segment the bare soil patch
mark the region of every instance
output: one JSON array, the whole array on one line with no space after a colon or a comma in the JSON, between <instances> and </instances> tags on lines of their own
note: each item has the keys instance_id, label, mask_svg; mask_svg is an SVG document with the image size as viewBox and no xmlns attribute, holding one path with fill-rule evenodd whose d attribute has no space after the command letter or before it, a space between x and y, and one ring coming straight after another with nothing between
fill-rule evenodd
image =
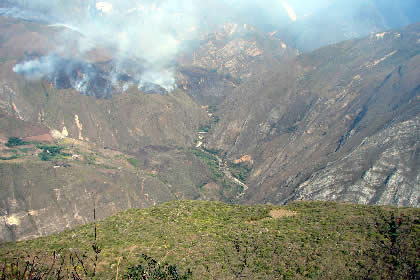
<instances>
[{"instance_id":1,"label":"bare soil patch","mask_svg":"<svg viewBox=\"0 0 420 280\"><path fill-rule=\"evenodd\" d=\"M285 217L295 216L297 213L293 211L291 211L284 209L274 209L270 211L269 214L273 219L279 219Z\"/></svg>"},{"instance_id":2,"label":"bare soil patch","mask_svg":"<svg viewBox=\"0 0 420 280\"><path fill-rule=\"evenodd\" d=\"M208 183L202 187L206 190L212 191L213 190L217 191L220 190L220 186L217 184L213 182L210 182Z\"/></svg>"},{"instance_id":3,"label":"bare soil patch","mask_svg":"<svg viewBox=\"0 0 420 280\"><path fill-rule=\"evenodd\" d=\"M22 140L29 141L46 142L52 142L53 140L52 136L48 133L40 135L26 137Z\"/></svg>"}]
</instances>

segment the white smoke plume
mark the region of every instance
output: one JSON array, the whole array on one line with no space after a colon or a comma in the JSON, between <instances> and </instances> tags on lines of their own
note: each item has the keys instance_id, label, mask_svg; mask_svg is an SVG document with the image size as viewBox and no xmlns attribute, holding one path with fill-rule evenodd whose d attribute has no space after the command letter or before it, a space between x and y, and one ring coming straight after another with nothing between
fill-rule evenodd
<instances>
[{"instance_id":1,"label":"white smoke plume","mask_svg":"<svg viewBox=\"0 0 420 280\"><path fill-rule=\"evenodd\" d=\"M139 82L140 88L145 85L156 84L168 91L174 90L176 84L173 68L174 59L183 46L182 42L196 37L197 13L194 3L188 0L176 1L162 1L158 3L154 1L117 1L99 2L91 1L81 2L79 6L60 3L51 4L51 1L32 0L29 4L21 3L20 8L26 11L26 15L31 15L30 11L34 10L32 16L41 13L45 13L52 26L58 26L65 27L69 32L63 32L62 37L69 37L73 42L75 35L75 31L80 34L77 38L79 53L86 53L98 47L104 47L113 50L113 59L115 63L115 71L127 72L124 66L132 61L137 63L136 67L130 67L129 75ZM50 75L54 71L54 67L61 65L54 62L51 56L17 64L13 71L22 73L29 78L35 79ZM57 46L61 53L65 53L67 45ZM66 8L69 14L62 13ZM61 22L54 19L61 18ZM67 53L73 53L69 49Z\"/></svg>"},{"instance_id":2,"label":"white smoke plume","mask_svg":"<svg viewBox=\"0 0 420 280\"><path fill-rule=\"evenodd\" d=\"M295 39L295 47L304 50L310 50L335 40L348 39L347 37L329 38L324 26L343 26L351 36L364 35L379 28L391 28L419 20L420 10L418 0L317 0L215 0L211 1L195 0L59 0L8 0L15 4L14 13L21 17L39 19L41 14L49 23L68 27L69 32L63 32L62 37L74 40L75 32L81 34L77 39L79 52L83 54L97 47L106 47L113 50L114 71L128 74L142 86L155 84L169 91L176 87L174 60L179 53L189 46L186 42L197 40L210 27L230 21L253 24L264 29L280 29L289 31ZM50 58L16 64L15 71L27 73L27 69L36 66L30 76L33 78L41 76L42 72L47 75L56 64L49 64ZM0 10L0 14L10 13L10 9ZM58 46L61 53L67 46Z\"/></svg>"},{"instance_id":3,"label":"white smoke plume","mask_svg":"<svg viewBox=\"0 0 420 280\"><path fill-rule=\"evenodd\" d=\"M45 77L51 75L55 71L57 64L54 58L50 56L47 56L21 63L14 66L13 71L18 73L22 73L24 75L29 79L33 80L37 80Z\"/></svg>"}]
</instances>

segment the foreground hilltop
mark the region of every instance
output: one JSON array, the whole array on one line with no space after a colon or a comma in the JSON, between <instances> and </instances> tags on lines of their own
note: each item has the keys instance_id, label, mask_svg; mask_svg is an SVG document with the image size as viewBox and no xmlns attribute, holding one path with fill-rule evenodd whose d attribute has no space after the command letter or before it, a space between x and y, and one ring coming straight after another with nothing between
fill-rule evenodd
<instances>
[{"instance_id":1,"label":"foreground hilltop","mask_svg":"<svg viewBox=\"0 0 420 280\"><path fill-rule=\"evenodd\" d=\"M262 205L254 206L231 205L218 202L174 201L152 208L126 210L97 223L97 243L100 249L98 267L99 279L113 279L118 272L120 277L130 267L140 263L141 255L145 254L162 264L166 262L177 265L180 270L184 272L191 268L193 279L234 279L241 277L248 279L354 279L367 278L396 279L414 279L416 274L416 262L419 258L419 223L420 211L415 209L353 205L330 202L295 202L283 207ZM70 252L77 253L88 252L87 258L93 256L91 247L94 242L94 224L88 224L77 228L47 237L24 242L3 244L0 249L3 256L12 256L25 252L31 255L37 254L42 257L62 248L61 255L66 256ZM84 265L92 269L90 263Z\"/></svg>"}]
</instances>

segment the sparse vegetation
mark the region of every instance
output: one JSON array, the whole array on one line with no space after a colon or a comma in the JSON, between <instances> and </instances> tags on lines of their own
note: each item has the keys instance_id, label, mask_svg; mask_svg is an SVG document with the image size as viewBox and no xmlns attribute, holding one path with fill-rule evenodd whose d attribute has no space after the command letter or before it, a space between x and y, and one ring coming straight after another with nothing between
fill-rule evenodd
<instances>
[{"instance_id":1,"label":"sparse vegetation","mask_svg":"<svg viewBox=\"0 0 420 280\"><path fill-rule=\"evenodd\" d=\"M123 279L130 280L166 280L186 280L191 278L192 274L190 270L188 270L184 273L180 273L180 272L176 265L171 265L167 263L162 264L147 255L143 254L142 256L141 263L135 266L128 268L128 272L124 275Z\"/></svg>"},{"instance_id":2,"label":"sparse vegetation","mask_svg":"<svg viewBox=\"0 0 420 280\"><path fill-rule=\"evenodd\" d=\"M214 113L218 110L218 109L216 105L209 105L207 110L209 111L207 112Z\"/></svg>"},{"instance_id":3,"label":"sparse vegetation","mask_svg":"<svg viewBox=\"0 0 420 280\"><path fill-rule=\"evenodd\" d=\"M224 201L231 202L231 203L235 201L235 196L243 191L243 187L233 183L225 179L224 178L221 182L221 184L223 188L221 194L222 197Z\"/></svg>"},{"instance_id":4,"label":"sparse vegetation","mask_svg":"<svg viewBox=\"0 0 420 280\"><path fill-rule=\"evenodd\" d=\"M9 137L7 144L6 142L5 146L10 147L22 146L24 145L31 144L28 142L24 141L21 139L17 137L11 137L10 139Z\"/></svg>"},{"instance_id":5,"label":"sparse vegetation","mask_svg":"<svg viewBox=\"0 0 420 280\"><path fill-rule=\"evenodd\" d=\"M219 153L219 151L215 149L212 149L203 147L203 150L209 153L214 155L218 155Z\"/></svg>"},{"instance_id":6,"label":"sparse vegetation","mask_svg":"<svg viewBox=\"0 0 420 280\"><path fill-rule=\"evenodd\" d=\"M230 205L218 202L177 201L146 209L133 209L121 212L98 223L98 246L102 249L98 262L96 279L114 279L118 272L121 278L124 274L126 279L187 279L183 278L170 278L177 270L178 276L187 275L190 267L193 279L356 279L414 279L419 272L416 266L419 256L420 213L418 209L366 206L328 202L299 202L283 207L257 205L253 206ZM41 252L50 255L59 248L63 248L61 255L66 255L69 247L75 252L86 252L86 260L94 259L95 253L90 249L94 234L91 225L84 225L73 230L43 238L17 243L1 244L0 249L4 259L9 260L18 254ZM167 278L135 278L146 271L151 275L166 273ZM272 217L272 210L288 214ZM176 268L166 263L177 264Z\"/></svg>"},{"instance_id":7,"label":"sparse vegetation","mask_svg":"<svg viewBox=\"0 0 420 280\"><path fill-rule=\"evenodd\" d=\"M19 156L17 155L14 155L10 156L2 156L1 155L0 160L11 160L19 158Z\"/></svg>"},{"instance_id":8,"label":"sparse vegetation","mask_svg":"<svg viewBox=\"0 0 420 280\"><path fill-rule=\"evenodd\" d=\"M96 158L94 154L92 153L87 154L86 156L88 163L88 164L93 165L96 163Z\"/></svg>"},{"instance_id":9,"label":"sparse vegetation","mask_svg":"<svg viewBox=\"0 0 420 280\"><path fill-rule=\"evenodd\" d=\"M42 151L43 152L39 153L39 156L42 161L49 161L53 159L64 159L67 157L71 156L71 154L62 151L66 148L62 147L53 145L38 145L35 147L42 150Z\"/></svg>"},{"instance_id":10,"label":"sparse vegetation","mask_svg":"<svg viewBox=\"0 0 420 280\"><path fill-rule=\"evenodd\" d=\"M199 128L199 132L209 132L210 128L211 130L211 125L209 124L205 125L201 125Z\"/></svg>"},{"instance_id":11,"label":"sparse vegetation","mask_svg":"<svg viewBox=\"0 0 420 280\"><path fill-rule=\"evenodd\" d=\"M132 166L137 168L139 165L138 160L135 158L129 158L128 157L127 162L131 164Z\"/></svg>"},{"instance_id":12,"label":"sparse vegetation","mask_svg":"<svg viewBox=\"0 0 420 280\"><path fill-rule=\"evenodd\" d=\"M221 118L217 116L213 116L213 119L212 119L215 124L219 123L220 119Z\"/></svg>"},{"instance_id":13,"label":"sparse vegetation","mask_svg":"<svg viewBox=\"0 0 420 280\"><path fill-rule=\"evenodd\" d=\"M247 164L241 163L236 164L232 162L229 162L229 166L232 176L233 176L244 183L247 179L251 170L248 166Z\"/></svg>"},{"instance_id":14,"label":"sparse vegetation","mask_svg":"<svg viewBox=\"0 0 420 280\"><path fill-rule=\"evenodd\" d=\"M235 166L234 171L237 173L232 173L232 169L230 167L231 164L226 164L221 161L219 163L218 157L219 151L212 149L208 149L204 147L200 149L192 149L192 153L207 164L212 174L212 178L215 183L222 187L219 193L222 201L229 202L234 202L237 195L243 192L243 187L235 183L225 175L224 169L228 167L233 177L235 177L240 180L248 175L250 171L243 166ZM198 188L202 189L202 186Z\"/></svg>"},{"instance_id":15,"label":"sparse vegetation","mask_svg":"<svg viewBox=\"0 0 420 280\"><path fill-rule=\"evenodd\" d=\"M192 149L192 153L196 156L201 159L207 164L211 171L213 176L213 179L217 181L222 178L224 176L222 171L220 170L218 161L216 157L212 155L200 150L201 149Z\"/></svg>"},{"instance_id":16,"label":"sparse vegetation","mask_svg":"<svg viewBox=\"0 0 420 280\"><path fill-rule=\"evenodd\" d=\"M29 152L29 151L33 149L31 148L19 148L19 150L20 152L25 154Z\"/></svg>"},{"instance_id":17,"label":"sparse vegetation","mask_svg":"<svg viewBox=\"0 0 420 280\"><path fill-rule=\"evenodd\" d=\"M295 126L291 126L286 129L287 133L293 133L297 131L297 126L293 125Z\"/></svg>"},{"instance_id":18,"label":"sparse vegetation","mask_svg":"<svg viewBox=\"0 0 420 280\"><path fill-rule=\"evenodd\" d=\"M13 58L5 56L1 56L0 59L0 63L3 64L10 60L16 59L17 58Z\"/></svg>"}]
</instances>

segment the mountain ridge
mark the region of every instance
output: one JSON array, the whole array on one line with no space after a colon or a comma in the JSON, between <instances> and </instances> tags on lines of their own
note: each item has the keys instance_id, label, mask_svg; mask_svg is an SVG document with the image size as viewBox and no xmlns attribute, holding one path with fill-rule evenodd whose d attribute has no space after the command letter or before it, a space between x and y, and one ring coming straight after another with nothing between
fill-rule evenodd
<instances>
[{"instance_id":1,"label":"mountain ridge","mask_svg":"<svg viewBox=\"0 0 420 280\"><path fill-rule=\"evenodd\" d=\"M315 170L340 155L344 156L361 143L361 139L373 132L381 130L392 119L408 120L418 115L418 59L419 58L418 23L407 28L405 32L386 32L322 48L311 53L298 56L296 61L279 68L267 77L257 76L246 85L239 88L221 105L221 113L224 117L217 125L209 141L209 148L222 150L231 158L235 159L247 154L260 164L255 167L248 182L253 186L264 186L265 190L259 189L259 198L255 201L264 202L263 196L268 198L272 192L284 191L283 200L290 194L297 182L303 183L311 173L305 166L310 164ZM269 190L280 181L282 185ZM418 189L418 183L414 183L413 190ZM376 116L369 116L370 112L375 112ZM418 161L413 167L418 170ZM260 178L261 171L267 173ZM271 181L267 184L263 183L266 179ZM417 132L418 126L412 127ZM277 203L283 201L276 198ZM298 159L303 156L309 158Z\"/></svg>"},{"instance_id":2,"label":"mountain ridge","mask_svg":"<svg viewBox=\"0 0 420 280\"><path fill-rule=\"evenodd\" d=\"M387 31L321 48L310 53L300 54L274 35L239 25L225 25L222 30L206 35L196 49L179 57L176 63L179 88L170 93L145 92L134 85L107 98L92 94L85 95L71 87L59 88L46 77L35 81L13 71L14 66L29 57L47 55L57 38L53 36L59 27L2 17L0 27L5 33L0 33L0 114L6 118L0 117L1 159L1 216L8 222L0 227L2 241L18 240L48 234L92 220L89 210L93 194L97 194L100 209L110 208L106 215L128 208L149 206L176 199L219 200L241 204L264 203L283 204L294 199L332 199L418 207L419 180L415 173L419 168L418 146L419 84L419 23L400 30ZM95 49L86 61L105 73L112 71L112 50ZM12 136L30 142L27 146L7 147ZM12 49L14 44L27 40L35 43ZM76 68L69 73L79 78L85 75ZM68 213L60 221L54 213ZM57 193L69 202L59 203ZM42 134L48 143L38 143ZM76 53L74 61L82 59ZM324 180L332 176L337 180ZM47 220L55 216L53 223Z\"/></svg>"}]
</instances>

